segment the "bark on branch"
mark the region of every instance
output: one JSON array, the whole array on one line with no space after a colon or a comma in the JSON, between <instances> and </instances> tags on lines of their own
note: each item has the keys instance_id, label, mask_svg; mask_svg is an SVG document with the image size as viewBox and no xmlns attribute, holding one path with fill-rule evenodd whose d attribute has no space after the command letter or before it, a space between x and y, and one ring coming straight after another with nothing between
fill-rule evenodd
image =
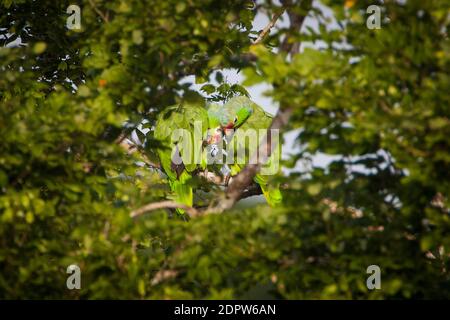
<instances>
[{"instance_id":1,"label":"bark on branch","mask_svg":"<svg viewBox=\"0 0 450 320\"><path fill-rule=\"evenodd\" d=\"M262 30L253 44L257 44L261 43L266 36L270 33L270 31L275 25L280 16L285 12L285 9L284 8L281 10L272 17L272 19L268 25Z\"/></svg>"},{"instance_id":2,"label":"bark on branch","mask_svg":"<svg viewBox=\"0 0 450 320\"><path fill-rule=\"evenodd\" d=\"M160 209L174 209L179 208L183 209L188 213L189 217L197 217L206 214L208 210L191 207L172 201L163 201L157 202L147 204L131 212L130 215L131 218L135 218L141 216L146 213ZM239 200L253 196L262 194L261 188L255 183L248 187L241 195Z\"/></svg>"},{"instance_id":3,"label":"bark on branch","mask_svg":"<svg viewBox=\"0 0 450 320\"><path fill-rule=\"evenodd\" d=\"M285 37L280 47L280 51L282 51L292 55L299 52L300 46L300 41L293 41L288 35L299 33L302 26L307 15L309 11L312 7L312 0L303 0L297 8L294 7L295 5L292 0L281 0L281 3L287 8L287 12L289 19L290 23L289 32ZM303 13L298 13L301 11Z\"/></svg>"},{"instance_id":4,"label":"bark on branch","mask_svg":"<svg viewBox=\"0 0 450 320\"><path fill-rule=\"evenodd\" d=\"M100 11L93 0L89 0L89 3L92 8L102 19L105 23L108 23L109 21L109 15L108 13L104 14L101 10Z\"/></svg>"},{"instance_id":5,"label":"bark on branch","mask_svg":"<svg viewBox=\"0 0 450 320\"><path fill-rule=\"evenodd\" d=\"M139 152L140 157L143 162L150 167L156 169L161 170L161 165L150 160L142 149L138 145L134 144L131 142L126 138L126 134L122 134L116 139L116 143L120 145L129 155L135 153L135 152Z\"/></svg>"},{"instance_id":6,"label":"bark on branch","mask_svg":"<svg viewBox=\"0 0 450 320\"><path fill-rule=\"evenodd\" d=\"M192 207L172 201L162 201L160 202L150 203L131 212L130 215L133 219L147 212L153 211L155 210L169 208L174 209L179 208L184 210L191 216L195 216L199 214L198 210Z\"/></svg>"}]
</instances>

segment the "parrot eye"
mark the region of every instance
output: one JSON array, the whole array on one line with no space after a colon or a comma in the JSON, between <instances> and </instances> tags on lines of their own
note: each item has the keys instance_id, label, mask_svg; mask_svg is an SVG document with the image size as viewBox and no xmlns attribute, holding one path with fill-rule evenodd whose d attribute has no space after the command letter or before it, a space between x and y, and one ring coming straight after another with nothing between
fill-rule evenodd
<instances>
[{"instance_id":1,"label":"parrot eye","mask_svg":"<svg viewBox=\"0 0 450 320\"><path fill-rule=\"evenodd\" d=\"M234 123L237 123L238 119L237 115L234 119Z\"/></svg>"}]
</instances>

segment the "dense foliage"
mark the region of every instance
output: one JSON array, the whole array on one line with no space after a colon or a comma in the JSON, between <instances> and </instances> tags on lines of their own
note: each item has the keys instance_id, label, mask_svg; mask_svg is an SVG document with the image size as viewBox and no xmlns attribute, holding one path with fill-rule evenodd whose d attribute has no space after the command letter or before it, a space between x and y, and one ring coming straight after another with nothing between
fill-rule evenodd
<instances>
[{"instance_id":1,"label":"dense foliage","mask_svg":"<svg viewBox=\"0 0 450 320\"><path fill-rule=\"evenodd\" d=\"M450 298L450 152L450 81L449 2L445 0L367 1L316 1L306 12L299 2L283 1L291 12L307 16L316 26L305 24L299 33L287 27L275 27L260 45L251 45L259 33L251 30L256 14L271 16L282 9L270 1L262 2L221 0L117 1L89 0L72 1L81 7L81 30L68 30L66 25L68 1L42 0L1 0L0 11L0 298L371 298ZM283 207L272 208L262 205L185 220L160 209L132 220L130 211L146 203L167 199L170 188L158 170L143 164L140 152L129 154L116 142L122 133L129 135L143 120L150 129L160 111L172 104L205 100L185 78L193 75L213 100L223 100L234 94L247 94L243 86L228 84L219 71L228 68L241 70L245 77L243 85L270 84L269 98L294 110L286 130L296 130L298 147L283 165L291 168L289 176L278 177L285 187ZM66 289L66 267L72 263L81 266L82 290ZM153 162L158 145L151 130L138 131L138 138L145 143L141 151ZM367 290L367 266L378 265L381 270L381 290ZM368 29L366 8L373 3L381 7L381 29ZM302 51L291 56L277 47L282 43L302 43ZM317 154L334 156L327 167L317 167L310 160ZM281 26L289 25L286 14L279 20Z\"/></svg>"}]
</instances>

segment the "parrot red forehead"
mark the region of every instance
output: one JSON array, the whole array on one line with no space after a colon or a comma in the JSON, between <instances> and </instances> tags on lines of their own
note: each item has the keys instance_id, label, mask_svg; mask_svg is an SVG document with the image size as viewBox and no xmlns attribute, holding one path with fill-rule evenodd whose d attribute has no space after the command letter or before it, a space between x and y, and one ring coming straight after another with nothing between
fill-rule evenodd
<instances>
[{"instance_id":1,"label":"parrot red forehead","mask_svg":"<svg viewBox=\"0 0 450 320\"><path fill-rule=\"evenodd\" d=\"M234 123L232 122L228 123L224 128L225 129L232 129L234 127Z\"/></svg>"}]
</instances>

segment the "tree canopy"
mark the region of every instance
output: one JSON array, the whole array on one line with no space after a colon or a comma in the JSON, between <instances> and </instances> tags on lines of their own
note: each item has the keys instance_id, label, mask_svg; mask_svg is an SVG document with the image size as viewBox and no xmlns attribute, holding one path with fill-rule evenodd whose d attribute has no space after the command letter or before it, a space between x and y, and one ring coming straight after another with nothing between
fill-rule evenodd
<instances>
[{"instance_id":1,"label":"tree canopy","mask_svg":"<svg viewBox=\"0 0 450 320\"><path fill-rule=\"evenodd\" d=\"M332 0L235 1L227 0L110 1L98 0L1 0L0 11L0 298L137 298L166 299L216 298L347 299L450 298L450 119L450 81L449 2L445 0L366 1ZM185 220L163 208L132 218L129 213L147 204L165 201L171 196L167 181L158 168L157 150L161 147L152 130L159 113L172 104L202 104L206 100L222 102L235 95L248 95L250 87L261 84L269 87L265 93L279 109L271 125L296 135L296 147L282 163L287 173L273 177L283 186L283 205L273 208L263 204L241 208L234 204L242 194L229 192L227 206ZM366 286L367 266L378 265L381 269L381 290L369 290ZM81 290L68 290L66 268L73 263L81 268ZM68 28L68 7L74 3L81 8L80 29ZM368 28L368 7L376 4L381 19L379 28ZM228 69L238 70L245 78L242 84L230 84L222 74ZM318 155L331 156L328 166L319 166L312 160ZM255 31L254 24L256 18L267 18L267 28ZM135 134L141 142L124 149L123 142ZM251 176L257 168L248 166L242 177ZM213 187L219 197L228 191ZM245 185L229 185L242 192ZM194 89L193 79L203 90Z\"/></svg>"}]
</instances>

